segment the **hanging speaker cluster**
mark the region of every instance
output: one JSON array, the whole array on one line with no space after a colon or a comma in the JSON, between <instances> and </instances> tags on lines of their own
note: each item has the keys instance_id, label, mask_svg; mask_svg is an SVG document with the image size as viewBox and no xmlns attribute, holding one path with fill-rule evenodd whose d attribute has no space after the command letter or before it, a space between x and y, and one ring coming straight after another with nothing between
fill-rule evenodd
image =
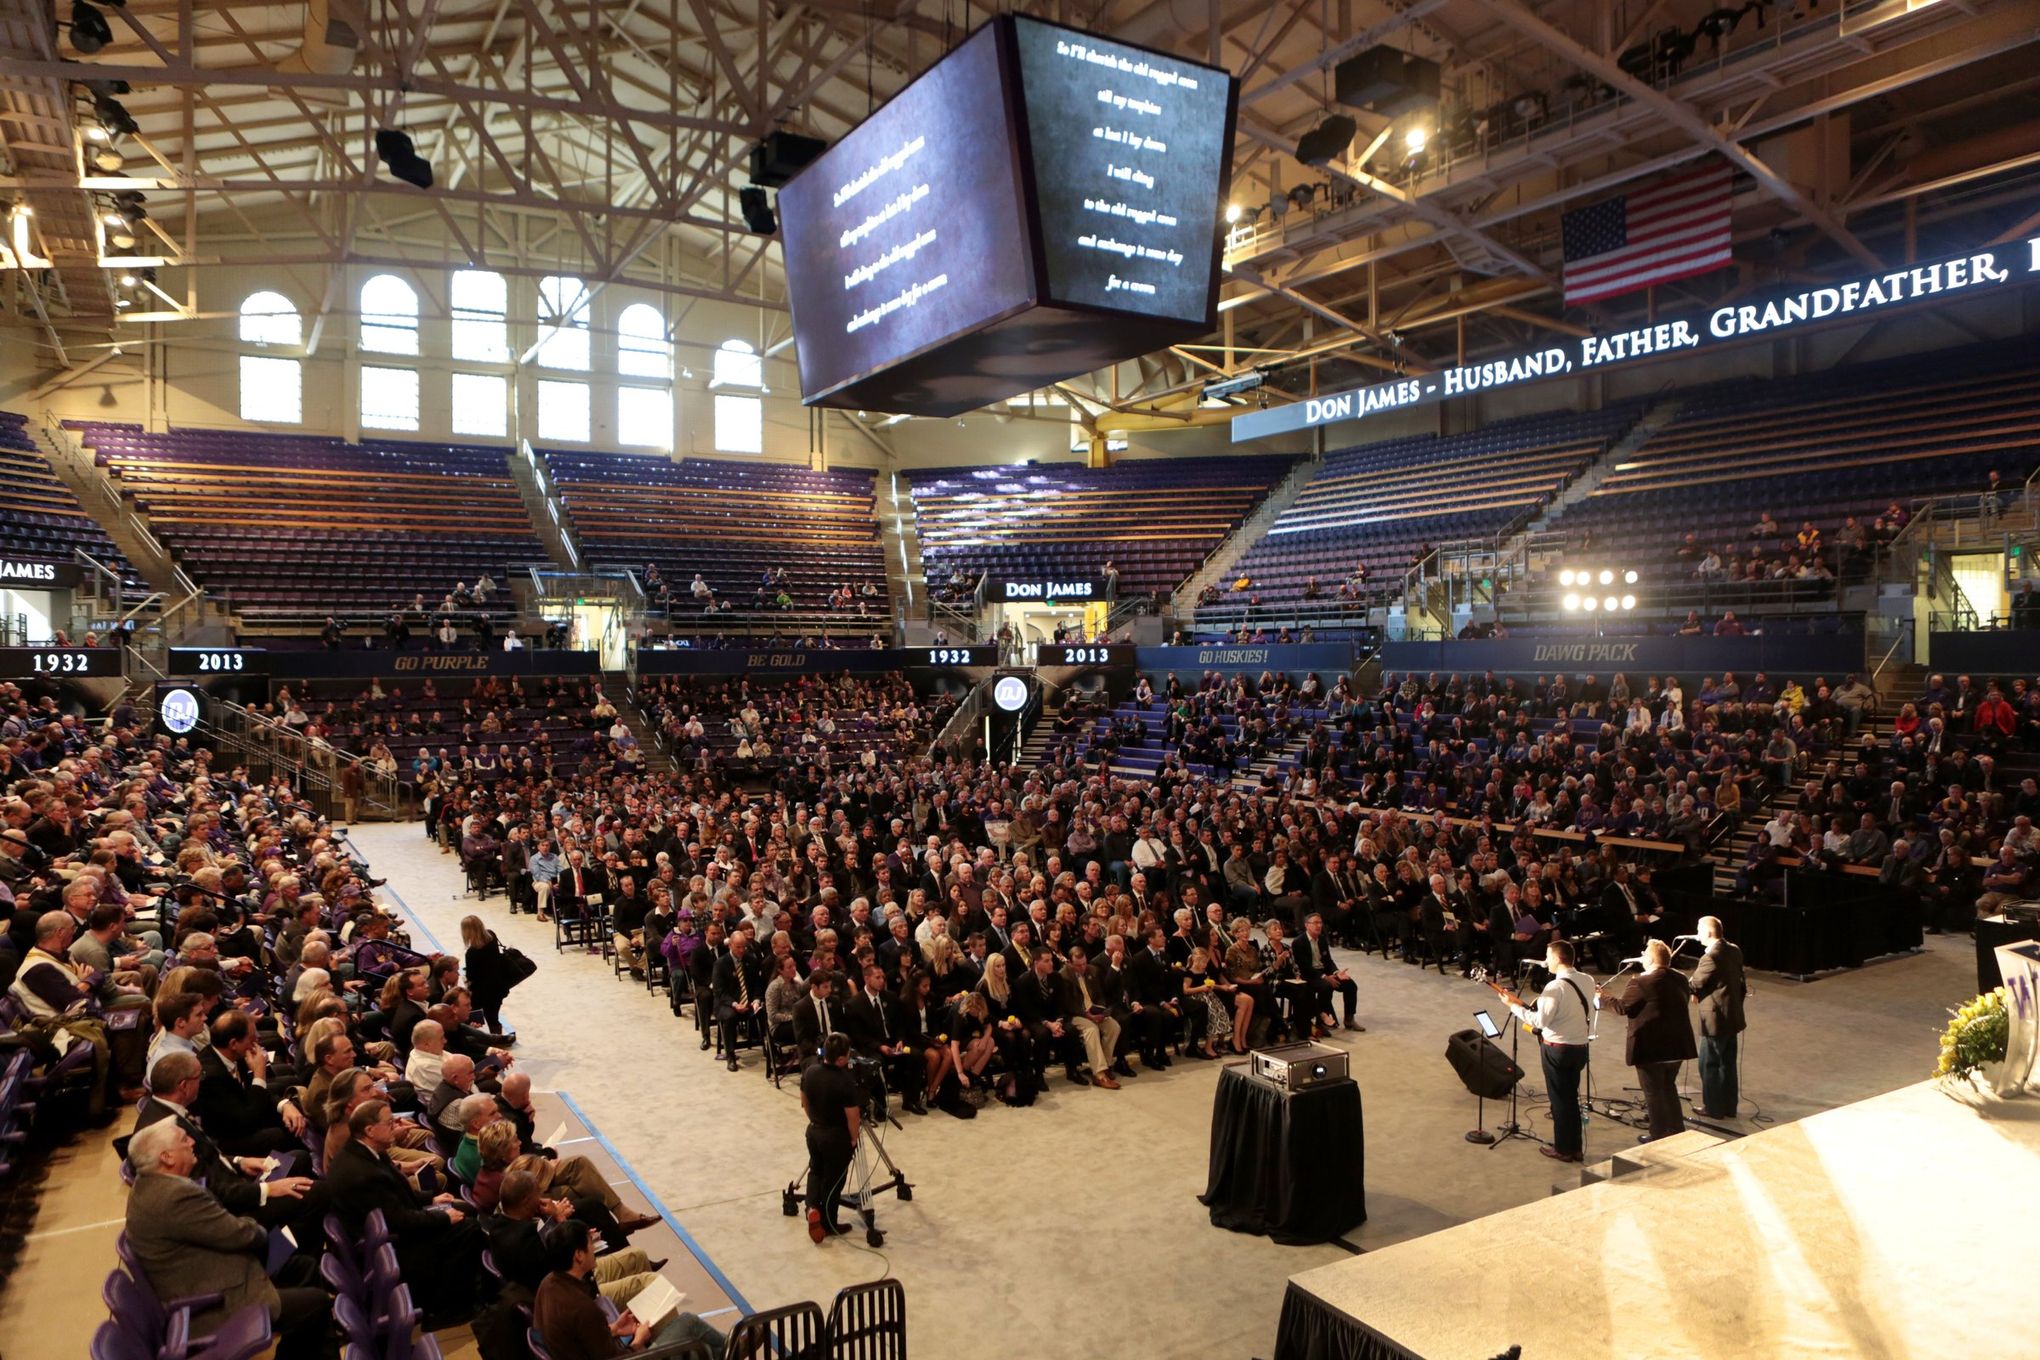
<instances>
[{"instance_id":1,"label":"hanging speaker cluster","mask_svg":"<svg viewBox=\"0 0 2040 1360\"><path fill-rule=\"evenodd\" d=\"M375 146L378 159L394 178L423 189L431 189L435 183L432 165L417 154L411 138L401 131L384 128L375 133Z\"/></svg>"}]
</instances>

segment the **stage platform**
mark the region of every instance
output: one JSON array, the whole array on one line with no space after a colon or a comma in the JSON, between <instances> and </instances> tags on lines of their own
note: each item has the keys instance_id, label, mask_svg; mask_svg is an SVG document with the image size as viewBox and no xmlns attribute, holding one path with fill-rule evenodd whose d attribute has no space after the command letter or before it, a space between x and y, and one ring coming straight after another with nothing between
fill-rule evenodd
<instances>
[{"instance_id":1,"label":"stage platform","mask_svg":"<svg viewBox=\"0 0 2040 1360\"><path fill-rule=\"evenodd\" d=\"M2027 1264L2040 1211L2040 1099L1960 1102L1925 1082L1706 1149L1618 1180L1592 1185L1291 1277L1275 1360L1421 1357L1425 1360L1488 1360L1519 1344L1524 1360L1711 1360L1837 1357L1915 1360L2037 1353Z\"/></svg>"}]
</instances>

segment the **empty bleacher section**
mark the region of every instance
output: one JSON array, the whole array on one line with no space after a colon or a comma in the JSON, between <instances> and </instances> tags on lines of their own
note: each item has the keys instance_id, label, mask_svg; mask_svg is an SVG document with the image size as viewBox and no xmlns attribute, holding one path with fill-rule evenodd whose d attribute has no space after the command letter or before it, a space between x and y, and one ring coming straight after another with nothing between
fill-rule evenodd
<instances>
[{"instance_id":1,"label":"empty bleacher section","mask_svg":"<svg viewBox=\"0 0 2040 1360\"><path fill-rule=\"evenodd\" d=\"M1926 497L1977 494L1997 469L2009 501L2040 464L2040 349L2029 345L1955 351L1793 379L1741 382L1700 389L1684 397L1678 417L1609 470L1594 492L1554 520L1573 554L1588 546L1595 558L1639 570L1643 599L1663 610L1701 609L1711 623L1723 611L1831 610L1836 584L1863 578ZM1517 604L1534 612L1563 589L1549 581ZM1820 537L1810 551L1799 538L1809 521ZM1767 512L1778 528L1755 532ZM1709 552L1720 561L1703 572Z\"/></svg>"},{"instance_id":2,"label":"empty bleacher section","mask_svg":"<svg viewBox=\"0 0 2040 1360\"><path fill-rule=\"evenodd\" d=\"M1119 571L1118 596L1164 595L1182 583L1292 468L1292 457L1261 455L1132 460L1101 470L1074 466L929 469L912 473L917 531L931 587L961 580L974 584L978 576L1097 579L1109 560Z\"/></svg>"},{"instance_id":3,"label":"empty bleacher section","mask_svg":"<svg viewBox=\"0 0 2040 1360\"><path fill-rule=\"evenodd\" d=\"M690 589L697 574L734 616L767 614L801 620L842 619L847 629L869 629L889 617L875 514L875 472L855 468L818 472L800 466L697 459L673 461L637 456L553 450L543 454L586 560L598 566L659 569L676 621L700 614L705 604ZM845 586L852 591L849 605L830 606ZM765 573L782 569L786 578L766 586ZM657 601L657 583L646 578L647 594ZM860 600L868 618L856 622Z\"/></svg>"},{"instance_id":4,"label":"empty bleacher section","mask_svg":"<svg viewBox=\"0 0 2040 1360\"><path fill-rule=\"evenodd\" d=\"M0 410L0 556L70 562L74 550L81 550L122 575L125 586L141 590L142 581L103 529L81 506L72 491L59 479L29 433L27 416Z\"/></svg>"},{"instance_id":5,"label":"empty bleacher section","mask_svg":"<svg viewBox=\"0 0 2040 1360\"><path fill-rule=\"evenodd\" d=\"M1217 598L1199 603L1199 627L1235 626L1256 613L1248 599L1258 595L1261 609L1288 618L1357 612L1397 591L1419 552L1446 542L1496 535L1518 521L1525 521L1637 419L1639 407L1626 404L1591 413L1561 413L1496 423L1466 434L1402 438L1333 452L1297 499L1242 559L1233 576L1249 580L1247 589L1219 588Z\"/></svg>"},{"instance_id":6,"label":"empty bleacher section","mask_svg":"<svg viewBox=\"0 0 2040 1360\"><path fill-rule=\"evenodd\" d=\"M318 627L329 613L356 623L374 622L422 594L426 611L436 609L449 590L487 573L501 588L512 565L545 560L501 449L376 440L350 445L338 439L236 431L179 430L153 435L132 425L69 424L190 575L238 614L250 633ZM502 588L483 612L462 604L462 628L485 611L498 631L510 614L509 591Z\"/></svg>"}]
</instances>

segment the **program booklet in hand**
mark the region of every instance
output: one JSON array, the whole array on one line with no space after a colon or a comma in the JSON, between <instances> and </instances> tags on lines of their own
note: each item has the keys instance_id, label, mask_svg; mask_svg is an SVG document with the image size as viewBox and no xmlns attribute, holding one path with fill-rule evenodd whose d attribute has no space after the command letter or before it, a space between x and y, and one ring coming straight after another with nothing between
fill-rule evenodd
<instances>
[{"instance_id":1,"label":"program booklet in hand","mask_svg":"<svg viewBox=\"0 0 2040 1360\"><path fill-rule=\"evenodd\" d=\"M678 1314L687 1296L663 1276L656 1276L651 1283L627 1301L626 1306L633 1316L656 1333Z\"/></svg>"}]
</instances>

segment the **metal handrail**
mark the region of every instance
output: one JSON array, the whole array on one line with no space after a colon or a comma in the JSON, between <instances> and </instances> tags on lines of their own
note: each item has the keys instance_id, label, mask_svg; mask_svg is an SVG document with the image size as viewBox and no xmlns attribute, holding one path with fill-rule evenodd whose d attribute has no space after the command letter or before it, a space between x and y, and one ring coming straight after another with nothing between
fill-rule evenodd
<instances>
[{"instance_id":1,"label":"metal handrail","mask_svg":"<svg viewBox=\"0 0 2040 1360\"><path fill-rule=\"evenodd\" d=\"M1871 670L1870 685L1875 689L1883 671L1891 662L1898 650L1912 634L1914 624L1912 619L1902 619L1897 629L1893 642Z\"/></svg>"}]
</instances>

